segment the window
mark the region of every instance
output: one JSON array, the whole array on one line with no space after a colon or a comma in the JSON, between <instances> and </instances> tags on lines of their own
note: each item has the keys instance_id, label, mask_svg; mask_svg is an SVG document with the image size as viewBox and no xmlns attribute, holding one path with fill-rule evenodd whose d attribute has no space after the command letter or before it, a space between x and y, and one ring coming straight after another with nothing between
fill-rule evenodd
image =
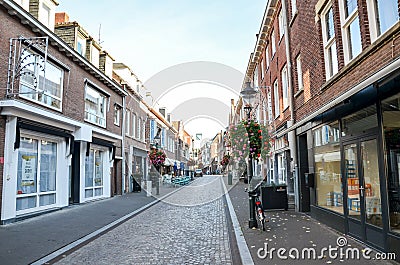
<instances>
[{"instance_id":1,"label":"window","mask_svg":"<svg viewBox=\"0 0 400 265\"><path fill-rule=\"evenodd\" d=\"M41 139L36 139L28 137L21 137L20 142L20 147L18 151L17 190L16 210L21 211L28 210L32 208L41 207L56 204L56 190L57 156L57 143Z\"/></svg>"},{"instance_id":2,"label":"window","mask_svg":"<svg viewBox=\"0 0 400 265\"><path fill-rule=\"evenodd\" d=\"M266 69L270 68L269 67L269 63L270 59L269 54L269 46L266 46L265 55Z\"/></svg>"},{"instance_id":3,"label":"window","mask_svg":"<svg viewBox=\"0 0 400 265\"><path fill-rule=\"evenodd\" d=\"M303 89L303 76L302 72L301 57L299 54L296 59L296 67L297 75L298 91L304 90Z\"/></svg>"},{"instance_id":4,"label":"window","mask_svg":"<svg viewBox=\"0 0 400 265\"><path fill-rule=\"evenodd\" d=\"M138 138L137 137L137 129L136 131L137 125L136 127L137 123L136 125L137 119L136 121L137 117L136 114L133 113L132 118L132 137Z\"/></svg>"},{"instance_id":5,"label":"window","mask_svg":"<svg viewBox=\"0 0 400 265\"><path fill-rule=\"evenodd\" d=\"M256 66L256 67L253 74L253 81L254 87L258 87L258 66Z\"/></svg>"},{"instance_id":6,"label":"window","mask_svg":"<svg viewBox=\"0 0 400 265\"><path fill-rule=\"evenodd\" d=\"M341 172L341 156L339 140L339 122L334 122L318 128L313 131L314 139L314 155L316 187L317 196L316 201L318 206L326 208L343 214L343 196Z\"/></svg>"},{"instance_id":7,"label":"window","mask_svg":"<svg viewBox=\"0 0 400 265\"><path fill-rule=\"evenodd\" d=\"M86 39L82 36L79 34L78 33L77 42L77 47L76 49L77 51L80 55L85 56L86 50Z\"/></svg>"},{"instance_id":8,"label":"window","mask_svg":"<svg viewBox=\"0 0 400 265\"><path fill-rule=\"evenodd\" d=\"M261 74L261 80L265 79L264 78L264 59L262 59L260 64Z\"/></svg>"},{"instance_id":9,"label":"window","mask_svg":"<svg viewBox=\"0 0 400 265\"><path fill-rule=\"evenodd\" d=\"M91 48L91 63L98 68L99 66L99 60L100 52L97 48L92 45Z\"/></svg>"},{"instance_id":10,"label":"window","mask_svg":"<svg viewBox=\"0 0 400 265\"><path fill-rule=\"evenodd\" d=\"M283 109L286 109L289 105L289 97L288 78L287 69L286 65L285 65L281 72L282 82L282 91L283 105Z\"/></svg>"},{"instance_id":11,"label":"window","mask_svg":"<svg viewBox=\"0 0 400 265\"><path fill-rule=\"evenodd\" d=\"M338 72L338 66L337 53L335 35L334 28L334 24L333 11L332 6L325 9L321 16L322 29L323 33L323 37L324 53L325 63L326 79L328 79Z\"/></svg>"},{"instance_id":12,"label":"window","mask_svg":"<svg viewBox=\"0 0 400 265\"><path fill-rule=\"evenodd\" d=\"M125 134L128 135L130 134L130 111L128 110L126 110L126 121L125 130Z\"/></svg>"},{"instance_id":13,"label":"window","mask_svg":"<svg viewBox=\"0 0 400 265\"><path fill-rule=\"evenodd\" d=\"M107 102L106 96L101 93L93 88L88 84L86 85L85 102L85 120L103 127L106 127L106 100Z\"/></svg>"},{"instance_id":14,"label":"window","mask_svg":"<svg viewBox=\"0 0 400 265\"><path fill-rule=\"evenodd\" d=\"M389 29L399 20L398 9L398 0L368 0L367 3L368 12L370 24L370 32L372 41L375 41L378 37L384 33Z\"/></svg>"},{"instance_id":15,"label":"window","mask_svg":"<svg viewBox=\"0 0 400 265\"><path fill-rule=\"evenodd\" d=\"M278 160L277 159L278 165L278 184L286 184L287 178L286 163L287 163L285 155L285 153L282 153L277 156Z\"/></svg>"},{"instance_id":16,"label":"window","mask_svg":"<svg viewBox=\"0 0 400 265\"><path fill-rule=\"evenodd\" d=\"M285 32L284 18L283 15L282 8L279 13L278 21L279 23L279 38L281 39L283 36Z\"/></svg>"},{"instance_id":17,"label":"window","mask_svg":"<svg viewBox=\"0 0 400 265\"><path fill-rule=\"evenodd\" d=\"M64 71L60 68L48 61L47 60L45 70L43 70L43 57L29 50L24 50L20 56L25 59L26 68L20 79L20 95L25 98L36 101L49 107L61 110Z\"/></svg>"},{"instance_id":18,"label":"window","mask_svg":"<svg viewBox=\"0 0 400 265\"><path fill-rule=\"evenodd\" d=\"M137 137L140 141L141 137L141 118L138 118L137 131Z\"/></svg>"},{"instance_id":19,"label":"window","mask_svg":"<svg viewBox=\"0 0 400 265\"><path fill-rule=\"evenodd\" d=\"M358 13L357 0L342 0L339 5L341 12L341 20L343 40L344 55L345 63L347 63L357 56L357 55L361 53L362 49L361 36L359 20Z\"/></svg>"},{"instance_id":20,"label":"window","mask_svg":"<svg viewBox=\"0 0 400 265\"><path fill-rule=\"evenodd\" d=\"M145 134L146 136L145 129L146 125L145 122L146 124L145 120L143 120L142 127L142 135L141 140L144 141L145 141Z\"/></svg>"},{"instance_id":21,"label":"window","mask_svg":"<svg viewBox=\"0 0 400 265\"><path fill-rule=\"evenodd\" d=\"M88 156L85 159L85 198L89 198L98 197L103 195L103 159L104 153L103 151L91 149Z\"/></svg>"},{"instance_id":22,"label":"window","mask_svg":"<svg viewBox=\"0 0 400 265\"><path fill-rule=\"evenodd\" d=\"M49 27L50 25L50 21L51 13L50 9L47 5L43 3L42 6L42 7L39 11L39 21L43 23L46 27Z\"/></svg>"},{"instance_id":23,"label":"window","mask_svg":"<svg viewBox=\"0 0 400 265\"><path fill-rule=\"evenodd\" d=\"M120 117L121 107L116 104L114 106L114 124L118 126L120 125Z\"/></svg>"},{"instance_id":24,"label":"window","mask_svg":"<svg viewBox=\"0 0 400 265\"><path fill-rule=\"evenodd\" d=\"M291 14L293 18L294 16L297 12L297 0L291 0Z\"/></svg>"},{"instance_id":25,"label":"window","mask_svg":"<svg viewBox=\"0 0 400 265\"><path fill-rule=\"evenodd\" d=\"M275 118L276 118L280 116L280 112L279 97L279 93L278 80L275 80L273 87L274 85L274 102Z\"/></svg>"},{"instance_id":26,"label":"window","mask_svg":"<svg viewBox=\"0 0 400 265\"><path fill-rule=\"evenodd\" d=\"M273 57L276 51L275 36L274 29L271 34L271 47L272 51L271 52L271 56Z\"/></svg>"}]
</instances>

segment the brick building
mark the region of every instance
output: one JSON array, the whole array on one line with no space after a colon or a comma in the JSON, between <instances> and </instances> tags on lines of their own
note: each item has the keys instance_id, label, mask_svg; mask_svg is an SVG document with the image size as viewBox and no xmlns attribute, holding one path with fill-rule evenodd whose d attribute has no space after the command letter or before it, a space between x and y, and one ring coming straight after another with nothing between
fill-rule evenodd
<instances>
[{"instance_id":1,"label":"brick building","mask_svg":"<svg viewBox=\"0 0 400 265\"><path fill-rule=\"evenodd\" d=\"M399 88L400 45L398 38L400 31L399 15L400 3L396 0L385 1L377 0L356 1L328 0L292 1L269 1L258 37L256 47L248 66L247 75L264 86L271 88L271 101L266 101L267 116L272 123L272 131L276 139L287 136L290 154L294 161L290 168L294 170L297 209L305 211L330 226L381 250L400 253L400 187L399 183L400 171L400 97ZM273 55L272 48L274 44L277 52ZM282 31L285 36L279 41ZM279 89L275 93L276 81Z\"/></svg>"},{"instance_id":2,"label":"brick building","mask_svg":"<svg viewBox=\"0 0 400 265\"><path fill-rule=\"evenodd\" d=\"M79 203L101 198L105 198L121 193L122 147L122 127L116 125L112 106L117 105L122 106L126 93L112 80L111 76L102 71L54 33L54 12L57 2L48 0L38 1L15 1L5 0L0 3L1 32L0 37L0 66L0 84L2 84L0 105L1 109L0 144L1 161L0 168L0 187L1 223L6 223L38 213L67 206L71 203Z\"/></svg>"}]
</instances>

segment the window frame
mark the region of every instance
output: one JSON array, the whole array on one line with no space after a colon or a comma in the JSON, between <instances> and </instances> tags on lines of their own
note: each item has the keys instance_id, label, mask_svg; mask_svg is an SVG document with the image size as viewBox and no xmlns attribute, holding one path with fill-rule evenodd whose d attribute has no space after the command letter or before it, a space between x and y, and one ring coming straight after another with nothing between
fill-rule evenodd
<instances>
[{"instance_id":1,"label":"window frame","mask_svg":"<svg viewBox=\"0 0 400 265\"><path fill-rule=\"evenodd\" d=\"M277 119L280 115L280 110L281 112L280 105L279 92L279 88L278 79L276 79L273 84L274 92L274 118Z\"/></svg>"},{"instance_id":2,"label":"window frame","mask_svg":"<svg viewBox=\"0 0 400 265\"><path fill-rule=\"evenodd\" d=\"M276 52L276 45L275 32L276 31L272 30L271 35L271 58L273 58Z\"/></svg>"},{"instance_id":3,"label":"window frame","mask_svg":"<svg viewBox=\"0 0 400 265\"><path fill-rule=\"evenodd\" d=\"M281 40L285 33L284 20L282 9L281 9L278 16L279 32L279 40Z\"/></svg>"},{"instance_id":4,"label":"window frame","mask_svg":"<svg viewBox=\"0 0 400 265\"><path fill-rule=\"evenodd\" d=\"M289 106L289 85L287 65L286 65L282 68L281 73L282 91L283 110L286 110Z\"/></svg>"},{"instance_id":5,"label":"window frame","mask_svg":"<svg viewBox=\"0 0 400 265\"><path fill-rule=\"evenodd\" d=\"M33 51L32 49L26 49L23 51L26 51L34 57L34 68L33 73L37 81L37 88L35 88L33 84L25 80L21 77L19 81L19 92L20 92L19 96L24 99L31 101L48 108L56 110L61 112L63 108L63 93L64 87L65 71L63 67L49 59L49 54L47 57L45 71L49 68L48 65L50 65L56 69L60 71L60 76L61 78L59 86L60 86L60 97L54 95L47 92L47 88L43 89L43 85L41 85L40 80L40 76L41 76L40 72L38 68L42 68L39 65L38 60L42 60L38 57L42 56L40 52ZM60 106L56 107L51 104L47 104L39 100L39 95L42 91L44 96L46 96L59 101ZM26 88L37 92L33 93L29 93L25 94L21 92L22 86L25 86ZM46 79L46 72L43 72L43 75Z\"/></svg>"},{"instance_id":6,"label":"window frame","mask_svg":"<svg viewBox=\"0 0 400 265\"><path fill-rule=\"evenodd\" d=\"M120 126L121 112L122 107L117 104L114 104L114 125L119 126Z\"/></svg>"},{"instance_id":7,"label":"window frame","mask_svg":"<svg viewBox=\"0 0 400 265\"><path fill-rule=\"evenodd\" d=\"M362 53L362 41L360 23L358 9L358 4L356 7L350 14L346 14L345 1L347 0L340 0L339 2L340 18L343 46L344 61L345 65L347 64L355 58ZM355 54L353 50L354 44L353 37L356 35L354 33L358 33L359 42L360 46L359 47L359 53ZM351 31L353 23L357 23L355 22L358 21L358 27L356 28L357 32L354 32Z\"/></svg>"},{"instance_id":8,"label":"window frame","mask_svg":"<svg viewBox=\"0 0 400 265\"><path fill-rule=\"evenodd\" d=\"M297 13L297 0L291 0L291 13L292 19Z\"/></svg>"},{"instance_id":9,"label":"window frame","mask_svg":"<svg viewBox=\"0 0 400 265\"><path fill-rule=\"evenodd\" d=\"M324 9L321 13L321 25L323 41L324 57L325 66L326 80L328 80L334 76L338 71L338 60L336 40L336 35L333 27L332 37L331 35L329 39L327 37L329 29L326 24L329 13L332 12L332 26L334 26L334 14L332 5L330 4L324 8Z\"/></svg>"},{"instance_id":10,"label":"window frame","mask_svg":"<svg viewBox=\"0 0 400 265\"><path fill-rule=\"evenodd\" d=\"M298 91L302 91L304 88L303 76L301 60L301 54L299 54L296 58L296 69L297 77Z\"/></svg>"},{"instance_id":11,"label":"window frame","mask_svg":"<svg viewBox=\"0 0 400 265\"><path fill-rule=\"evenodd\" d=\"M379 13L378 2L379 0L367 0L367 7L369 23L369 27L370 31L371 41L374 42L377 40L388 31L398 22L400 18L397 12L398 8L398 7L395 10L396 15L397 13L398 18L396 22L395 22L385 30L386 31L381 32L379 17ZM391 0L396 2L397 6L399 6L398 5L397 0Z\"/></svg>"},{"instance_id":12,"label":"window frame","mask_svg":"<svg viewBox=\"0 0 400 265\"><path fill-rule=\"evenodd\" d=\"M107 127L107 113L108 109L107 107L109 103L109 99L110 95L105 93L100 89L99 89L94 85L90 82L86 81L88 82L85 82L85 93L84 97L85 105L85 116L84 120L92 124L105 128ZM88 89L90 89L104 99L103 107L104 117L99 116L98 114L90 113L86 110L87 98L88 93ZM86 114L94 115L98 118L100 118L104 119L104 125L100 123L93 121L86 117Z\"/></svg>"}]
</instances>

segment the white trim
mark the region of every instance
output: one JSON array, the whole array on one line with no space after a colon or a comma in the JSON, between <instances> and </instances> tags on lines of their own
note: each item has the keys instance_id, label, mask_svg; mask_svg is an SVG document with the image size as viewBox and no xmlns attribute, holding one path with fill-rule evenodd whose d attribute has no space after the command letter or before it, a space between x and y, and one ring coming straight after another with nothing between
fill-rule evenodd
<instances>
[{"instance_id":1,"label":"white trim","mask_svg":"<svg viewBox=\"0 0 400 265\"><path fill-rule=\"evenodd\" d=\"M0 100L0 106L2 109L0 113L1 115L10 116L16 116L20 117L22 116L29 117L35 120L39 118L44 118L44 123L52 123L64 128L68 128L73 131L78 130L72 126L81 127L89 126L85 123L83 123L64 116L39 108L36 106L29 105L17 100ZM122 140L122 136L110 132L104 129L97 128L97 126L91 126L93 131L99 134L118 140Z\"/></svg>"}]
</instances>

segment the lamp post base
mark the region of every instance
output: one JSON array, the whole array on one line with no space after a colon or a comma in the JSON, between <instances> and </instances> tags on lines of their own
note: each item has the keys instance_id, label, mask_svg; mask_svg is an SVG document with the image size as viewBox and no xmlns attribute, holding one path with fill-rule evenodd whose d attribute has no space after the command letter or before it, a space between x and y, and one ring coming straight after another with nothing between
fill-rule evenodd
<instances>
[{"instance_id":1,"label":"lamp post base","mask_svg":"<svg viewBox=\"0 0 400 265\"><path fill-rule=\"evenodd\" d=\"M250 213L250 217L248 223L249 221L249 227L250 229L254 228L258 228L258 226L255 213L255 198L253 196L249 196L249 203Z\"/></svg>"}]
</instances>

